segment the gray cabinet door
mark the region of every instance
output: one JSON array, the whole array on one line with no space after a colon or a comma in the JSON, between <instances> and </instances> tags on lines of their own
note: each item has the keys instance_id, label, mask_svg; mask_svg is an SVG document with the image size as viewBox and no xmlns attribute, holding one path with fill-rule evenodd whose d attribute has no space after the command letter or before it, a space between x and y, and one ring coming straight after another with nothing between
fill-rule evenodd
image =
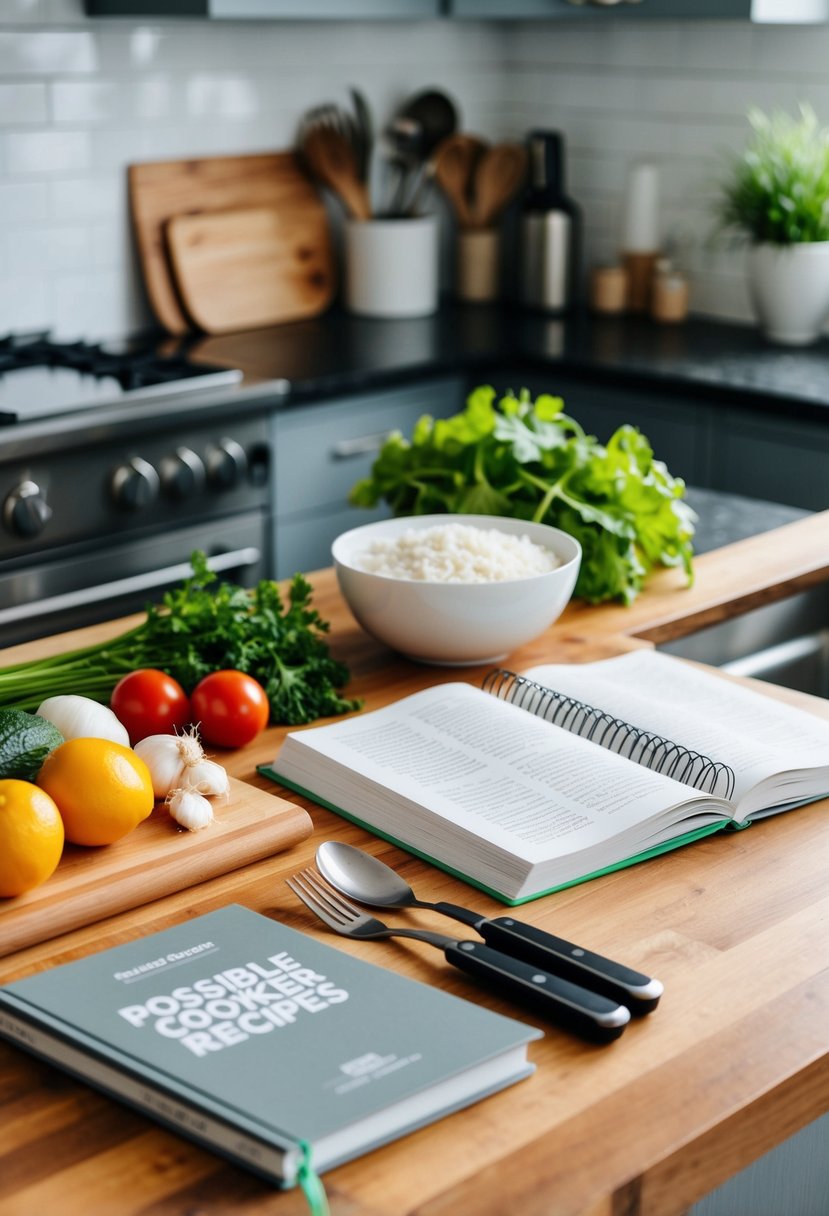
<instances>
[{"instance_id":1,"label":"gray cabinet door","mask_svg":"<svg viewBox=\"0 0 829 1216\"><path fill-rule=\"evenodd\" d=\"M357 19L407 19L436 17L440 14L441 0L208 0L209 16L216 19L281 19L285 18L302 19L352 20Z\"/></svg>"},{"instance_id":2,"label":"gray cabinet door","mask_svg":"<svg viewBox=\"0 0 829 1216\"><path fill-rule=\"evenodd\" d=\"M544 392L563 397L565 412L603 444L619 426L630 424L635 426L647 437L657 459L665 463L673 476L683 478L687 483L703 487L709 485L708 449L709 437L709 407L692 401L675 399L666 395L594 384L571 378L553 368L542 376L507 373L501 381L501 388L508 385L526 387L535 395Z\"/></svg>"},{"instance_id":3,"label":"gray cabinet door","mask_svg":"<svg viewBox=\"0 0 829 1216\"><path fill-rule=\"evenodd\" d=\"M633 2L623 0L611 6L586 2L575 3L571 0L449 0L449 9L452 16L470 18L588 20L599 21L663 19L747 19L751 17L752 0L637 0Z\"/></svg>"},{"instance_id":4,"label":"gray cabinet door","mask_svg":"<svg viewBox=\"0 0 829 1216\"><path fill-rule=\"evenodd\" d=\"M201 17L222 20L267 19L342 20L371 19L422 19L440 16L444 0L84 0L84 12L89 16L112 16Z\"/></svg>"},{"instance_id":5,"label":"gray cabinet door","mask_svg":"<svg viewBox=\"0 0 829 1216\"><path fill-rule=\"evenodd\" d=\"M715 413L712 448L712 487L755 498L783 503L811 510L829 509L829 425L791 417L785 419L753 411L726 408Z\"/></svg>"},{"instance_id":6,"label":"gray cabinet door","mask_svg":"<svg viewBox=\"0 0 829 1216\"><path fill-rule=\"evenodd\" d=\"M341 532L390 514L382 504L373 511L349 506L348 493L355 482L368 475L382 443L393 429L408 437L415 422L423 414L445 417L463 408L464 383L460 376L421 381L395 389L375 391L277 411L272 418L272 486L274 554L272 563L278 578L289 577L298 570L311 570L331 565L331 542Z\"/></svg>"}]
</instances>

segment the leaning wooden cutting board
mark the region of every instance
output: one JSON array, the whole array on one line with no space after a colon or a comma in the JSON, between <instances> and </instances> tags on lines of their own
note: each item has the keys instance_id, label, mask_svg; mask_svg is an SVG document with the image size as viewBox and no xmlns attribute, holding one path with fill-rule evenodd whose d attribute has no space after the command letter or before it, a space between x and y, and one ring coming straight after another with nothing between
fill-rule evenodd
<instances>
[{"instance_id":1,"label":"leaning wooden cutting board","mask_svg":"<svg viewBox=\"0 0 829 1216\"><path fill-rule=\"evenodd\" d=\"M292 232L297 243L323 265L329 278L329 295L319 297L320 312L330 300L334 285L334 259L325 205L293 151L275 153L139 163L128 168L128 188L133 227L149 301L159 323L174 335L187 332L191 327L175 284L166 246L166 226L175 216L272 207L278 211L285 230Z\"/></svg>"},{"instance_id":2,"label":"leaning wooden cutting board","mask_svg":"<svg viewBox=\"0 0 829 1216\"><path fill-rule=\"evenodd\" d=\"M282 323L318 314L332 301L334 282L323 231L310 232L308 220L299 232L294 221L275 207L175 216L167 222L167 245L174 276L185 312L198 328L210 335Z\"/></svg>"},{"instance_id":3,"label":"leaning wooden cutting board","mask_svg":"<svg viewBox=\"0 0 829 1216\"><path fill-rule=\"evenodd\" d=\"M67 847L56 871L45 884L17 898L0 900L0 957L192 886L280 852L305 839L312 830L311 820L304 808L232 778L228 801L215 800L215 821L201 832L181 831L162 805L156 805L152 815L121 841L101 848Z\"/></svg>"}]
</instances>

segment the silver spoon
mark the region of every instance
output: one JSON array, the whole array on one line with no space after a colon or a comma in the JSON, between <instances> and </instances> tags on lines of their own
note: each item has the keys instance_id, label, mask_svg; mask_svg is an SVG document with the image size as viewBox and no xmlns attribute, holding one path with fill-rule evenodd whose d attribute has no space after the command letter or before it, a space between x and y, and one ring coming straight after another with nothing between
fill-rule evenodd
<instances>
[{"instance_id":1,"label":"silver spoon","mask_svg":"<svg viewBox=\"0 0 829 1216\"><path fill-rule=\"evenodd\" d=\"M454 904L420 900L401 876L377 858L357 848L338 841L324 841L316 851L317 866L329 883L342 893L368 906L429 909L448 916L474 928L488 944L515 958L522 959L619 1001L636 1014L647 1013L656 1007L663 990L661 982L511 917L490 918Z\"/></svg>"}]
</instances>

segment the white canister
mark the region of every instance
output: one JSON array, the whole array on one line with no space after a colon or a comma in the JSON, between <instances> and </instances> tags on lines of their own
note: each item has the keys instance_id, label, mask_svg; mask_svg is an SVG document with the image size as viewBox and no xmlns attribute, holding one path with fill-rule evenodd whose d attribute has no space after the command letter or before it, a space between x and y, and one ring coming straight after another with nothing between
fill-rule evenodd
<instances>
[{"instance_id":1,"label":"white canister","mask_svg":"<svg viewBox=\"0 0 829 1216\"><path fill-rule=\"evenodd\" d=\"M439 224L436 216L347 221L345 228L345 306L351 313L376 317L413 317L429 315L437 310L439 301Z\"/></svg>"}]
</instances>

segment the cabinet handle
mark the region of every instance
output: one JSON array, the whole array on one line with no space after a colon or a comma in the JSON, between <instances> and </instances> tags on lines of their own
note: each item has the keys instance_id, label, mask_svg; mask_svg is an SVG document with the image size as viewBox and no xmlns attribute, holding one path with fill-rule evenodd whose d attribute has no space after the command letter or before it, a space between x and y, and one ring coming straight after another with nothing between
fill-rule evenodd
<instances>
[{"instance_id":1,"label":"cabinet handle","mask_svg":"<svg viewBox=\"0 0 829 1216\"><path fill-rule=\"evenodd\" d=\"M334 444L331 453L334 459L350 459L355 457L378 452L393 432L389 430L377 433L341 440Z\"/></svg>"}]
</instances>

